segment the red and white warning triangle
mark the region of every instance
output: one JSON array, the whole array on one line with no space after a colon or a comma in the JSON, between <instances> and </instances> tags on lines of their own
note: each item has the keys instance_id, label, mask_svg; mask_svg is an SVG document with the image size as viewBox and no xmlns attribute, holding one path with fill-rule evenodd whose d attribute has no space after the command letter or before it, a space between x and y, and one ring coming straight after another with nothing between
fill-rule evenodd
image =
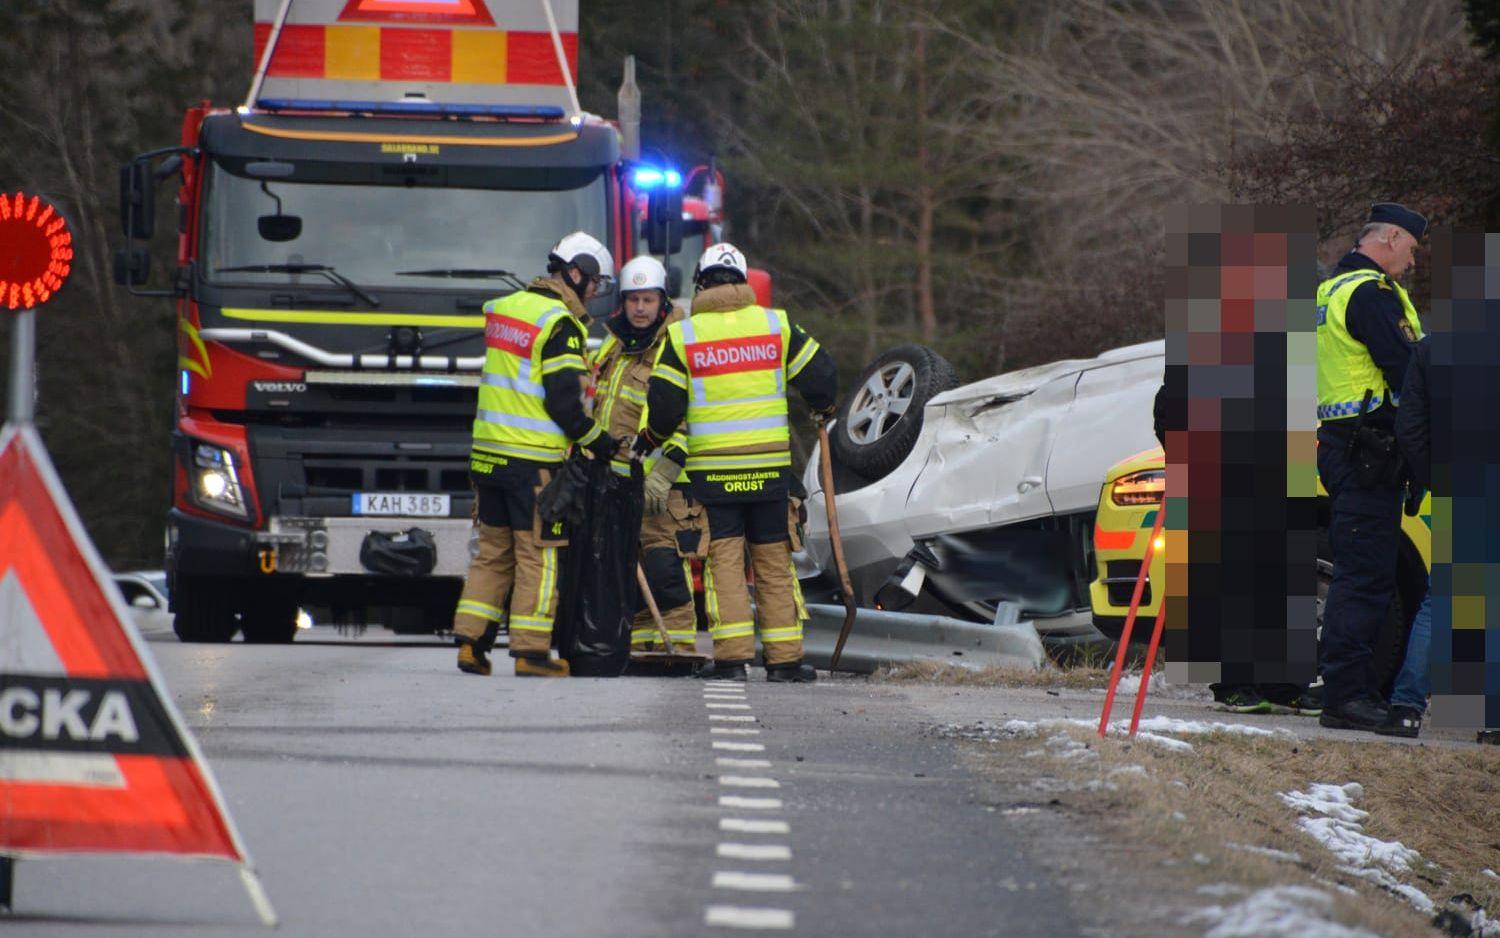
<instances>
[{"instance_id":1,"label":"red and white warning triangle","mask_svg":"<svg viewBox=\"0 0 1500 938\"><path fill-rule=\"evenodd\" d=\"M257 910L268 925L276 920L208 768L128 619L123 603L73 509L34 430L28 426L0 431L0 855L31 857L72 853L157 853L230 860L238 865Z\"/></svg>"}]
</instances>

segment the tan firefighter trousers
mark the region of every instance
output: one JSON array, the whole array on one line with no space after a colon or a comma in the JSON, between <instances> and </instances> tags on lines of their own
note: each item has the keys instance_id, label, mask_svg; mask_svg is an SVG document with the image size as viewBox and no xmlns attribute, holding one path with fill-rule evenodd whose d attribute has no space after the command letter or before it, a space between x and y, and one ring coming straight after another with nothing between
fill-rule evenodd
<instances>
[{"instance_id":1,"label":"tan firefighter trousers","mask_svg":"<svg viewBox=\"0 0 1500 938\"><path fill-rule=\"evenodd\" d=\"M641 535L641 565L671 641L672 651L692 654L696 649L697 616L692 591L691 557L703 557L707 528L703 505L686 497L682 489L674 487L669 494L667 512L643 517ZM632 651L665 651L649 609L644 607L633 619L631 634Z\"/></svg>"},{"instance_id":2,"label":"tan firefighter trousers","mask_svg":"<svg viewBox=\"0 0 1500 938\"><path fill-rule=\"evenodd\" d=\"M478 487L479 550L469 568L454 620L454 633L462 640L485 644L493 642L493 629L508 617L511 656L546 657L550 652L552 627L557 605L561 548L567 543L561 528L544 532L535 509L535 495L551 476L545 469L540 473L542 485L527 484L528 491L506 491L512 487ZM509 526L489 522L512 520Z\"/></svg>"},{"instance_id":3,"label":"tan firefighter trousers","mask_svg":"<svg viewBox=\"0 0 1500 938\"><path fill-rule=\"evenodd\" d=\"M748 661L754 657L756 629L745 574L745 557L747 545L754 578L760 637L766 665L800 662L803 657L803 621L807 616L792 561L788 532L788 503L784 500L708 505L710 536L705 573L705 601L714 647L714 659L718 663Z\"/></svg>"}]
</instances>

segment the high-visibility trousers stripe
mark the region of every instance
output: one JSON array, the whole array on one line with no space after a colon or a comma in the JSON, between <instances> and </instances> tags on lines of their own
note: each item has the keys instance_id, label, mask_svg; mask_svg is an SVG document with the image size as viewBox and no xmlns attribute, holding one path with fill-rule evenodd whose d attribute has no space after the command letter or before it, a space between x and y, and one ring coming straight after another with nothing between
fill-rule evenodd
<instances>
[{"instance_id":1,"label":"high-visibility trousers stripe","mask_svg":"<svg viewBox=\"0 0 1500 938\"><path fill-rule=\"evenodd\" d=\"M500 622L504 617L503 611L492 605L475 600L461 600L457 606L457 613L471 615L491 621Z\"/></svg>"}]
</instances>

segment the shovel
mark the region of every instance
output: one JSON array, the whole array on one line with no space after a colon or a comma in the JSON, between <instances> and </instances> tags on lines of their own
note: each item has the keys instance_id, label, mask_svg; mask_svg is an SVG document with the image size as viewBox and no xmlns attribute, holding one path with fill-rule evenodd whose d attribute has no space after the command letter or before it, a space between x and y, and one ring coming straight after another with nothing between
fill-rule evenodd
<instances>
[{"instance_id":1,"label":"shovel","mask_svg":"<svg viewBox=\"0 0 1500 938\"><path fill-rule=\"evenodd\" d=\"M830 441L824 420L819 419L817 423L820 442L820 474L827 515L829 534L835 565L839 578L840 588L846 613L830 662L830 671L836 670L845 644L850 634L856 615L856 607L853 589L845 560L837 516L836 495L834 487Z\"/></svg>"}]
</instances>

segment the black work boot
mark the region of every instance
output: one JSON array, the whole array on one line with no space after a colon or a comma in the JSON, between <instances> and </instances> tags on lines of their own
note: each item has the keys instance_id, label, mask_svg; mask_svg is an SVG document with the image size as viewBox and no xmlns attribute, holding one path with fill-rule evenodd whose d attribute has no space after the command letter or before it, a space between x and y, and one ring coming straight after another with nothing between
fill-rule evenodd
<instances>
[{"instance_id":1,"label":"black work boot","mask_svg":"<svg viewBox=\"0 0 1500 938\"><path fill-rule=\"evenodd\" d=\"M1384 703L1378 700L1367 698L1360 698L1335 706L1325 706L1319 718L1319 724L1324 727L1342 729L1377 731L1381 727L1385 726L1389 718L1389 712Z\"/></svg>"},{"instance_id":2,"label":"black work boot","mask_svg":"<svg viewBox=\"0 0 1500 938\"><path fill-rule=\"evenodd\" d=\"M699 668L694 676L701 679L710 680L746 682L748 679L748 662L742 661L714 661Z\"/></svg>"},{"instance_id":3,"label":"black work boot","mask_svg":"<svg viewBox=\"0 0 1500 938\"><path fill-rule=\"evenodd\" d=\"M817 681L816 672L813 667L800 661L771 665L767 665L767 681L781 683L811 683Z\"/></svg>"},{"instance_id":4,"label":"black work boot","mask_svg":"<svg viewBox=\"0 0 1500 938\"><path fill-rule=\"evenodd\" d=\"M1423 711L1415 707L1402 704L1393 704L1390 708L1387 722L1374 730L1377 734L1415 739L1420 733L1423 717Z\"/></svg>"}]
</instances>

